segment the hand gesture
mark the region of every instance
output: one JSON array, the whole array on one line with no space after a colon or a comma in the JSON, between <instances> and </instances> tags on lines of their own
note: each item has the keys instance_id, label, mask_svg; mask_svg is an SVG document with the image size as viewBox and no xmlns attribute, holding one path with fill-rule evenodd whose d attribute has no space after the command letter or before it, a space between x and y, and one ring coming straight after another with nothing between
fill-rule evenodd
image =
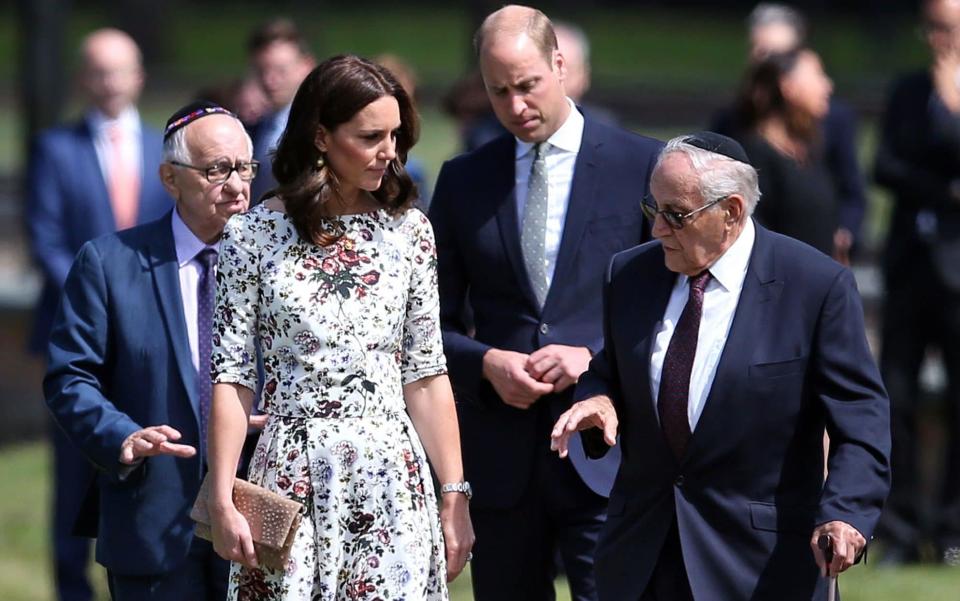
<instances>
[{"instance_id":1,"label":"hand gesture","mask_svg":"<svg viewBox=\"0 0 960 601\"><path fill-rule=\"evenodd\" d=\"M582 373L587 370L591 357L589 349L582 347L576 347L554 344L540 348L529 356L526 363L526 371L535 379L541 382L552 384L555 392L560 392L575 384Z\"/></svg>"},{"instance_id":2,"label":"hand gesture","mask_svg":"<svg viewBox=\"0 0 960 601\"><path fill-rule=\"evenodd\" d=\"M537 381L526 370L528 355L511 351L492 349L485 353L483 360L483 376L490 381L497 393L504 403L519 409L527 409L543 395L548 394L554 391L554 385Z\"/></svg>"},{"instance_id":3,"label":"hand gesture","mask_svg":"<svg viewBox=\"0 0 960 601\"><path fill-rule=\"evenodd\" d=\"M559 417L551 433L551 450L557 451L561 458L565 458L568 454L568 442L570 437L574 432L596 427L603 431L604 441L611 447L615 445L619 422L611 399L606 396L596 396L577 403Z\"/></svg>"},{"instance_id":4,"label":"hand gesture","mask_svg":"<svg viewBox=\"0 0 960 601\"><path fill-rule=\"evenodd\" d=\"M181 438L180 432L167 425L159 425L141 429L129 435L122 443L119 458L120 462L127 465L132 465L143 458L158 455L170 455L181 458L190 458L196 454L196 449L192 446L173 443Z\"/></svg>"}]
</instances>

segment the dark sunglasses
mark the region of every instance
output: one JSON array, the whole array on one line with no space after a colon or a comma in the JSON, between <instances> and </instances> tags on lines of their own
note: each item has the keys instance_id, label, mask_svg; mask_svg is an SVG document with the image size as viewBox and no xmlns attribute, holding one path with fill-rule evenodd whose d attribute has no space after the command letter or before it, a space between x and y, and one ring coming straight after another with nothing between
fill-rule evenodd
<instances>
[{"instance_id":1,"label":"dark sunglasses","mask_svg":"<svg viewBox=\"0 0 960 601\"><path fill-rule=\"evenodd\" d=\"M645 216L650 222L652 227L655 220L658 215L662 216L670 228L678 231L684 227L685 222L697 214L715 205L720 202L729 198L729 194L709 202L698 208L686 213L664 209L658 209L648 197L641 202L641 208Z\"/></svg>"}]
</instances>

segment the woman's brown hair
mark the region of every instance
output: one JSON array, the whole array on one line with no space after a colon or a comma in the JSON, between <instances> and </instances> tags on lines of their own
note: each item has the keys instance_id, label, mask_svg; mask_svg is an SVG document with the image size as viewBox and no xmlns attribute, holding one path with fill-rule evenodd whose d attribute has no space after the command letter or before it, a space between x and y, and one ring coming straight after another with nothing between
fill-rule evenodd
<instances>
[{"instance_id":1,"label":"woman's brown hair","mask_svg":"<svg viewBox=\"0 0 960 601\"><path fill-rule=\"evenodd\" d=\"M282 198L287 212L301 237L316 244L329 245L340 236L324 225L324 219L331 216L326 205L339 186L336 175L326 164L318 170L317 163L322 155L315 142L317 131L321 125L330 131L349 121L368 104L384 96L392 96L398 101L401 124L396 136L396 158L390 163L379 188L372 193L373 197L393 214L408 208L416 198L416 188L404 167L408 152L418 138L419 120L409 96L389 70L366 59L352 55L339 55L331 58L318 65L301 84L292 103L287 125L280 139L273 161L272 172L278 184L276 194Z\"/></svg>"},{"instance_id":2,"label":"woman's brown hair","mask_svg":"<svg viewBox=\"0 0 960 601\"><path fill-rule=\"evenodd\" d=\"M809 146L816 141L818 134L818 121L816 117L789 103L782 94L781 79L793 71L803 54L812 51L804 46L784 52L771 54L750 67L744 79L737 102L738 121L746 131L752 131L769 118L778 118L783 121L789 135L793 138Z\"/></svg>"}]
</instances>

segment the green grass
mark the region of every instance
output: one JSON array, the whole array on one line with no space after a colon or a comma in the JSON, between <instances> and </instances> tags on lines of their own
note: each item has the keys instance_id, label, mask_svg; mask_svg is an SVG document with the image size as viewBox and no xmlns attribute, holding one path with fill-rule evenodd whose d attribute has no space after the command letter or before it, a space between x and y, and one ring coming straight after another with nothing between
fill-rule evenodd
<instances>
[{"instance_id":1,"label":"green grass","mask_svg":"<svg viewBox=\"0 0 960 601\"><path fill-rule=\"evenodd\" d=\"M49 455L46 445L38 442L0 449L0 480L4 485L4 494L0 496L0 598L4 601L47 601L52 599L47 533L49 488ZM960 567L923 566L895 569L878 569L869 564L864 567L856 567L841 577L844 601L957 601L960 597ZM469 573L465 573L451 585L451 601L467 601L471 599ZM102 570L97 566L90 568L99 592L98 601L107 601ZM558 600L570 599L565 583L560 582Z\"/></svg>"}]
</instances>

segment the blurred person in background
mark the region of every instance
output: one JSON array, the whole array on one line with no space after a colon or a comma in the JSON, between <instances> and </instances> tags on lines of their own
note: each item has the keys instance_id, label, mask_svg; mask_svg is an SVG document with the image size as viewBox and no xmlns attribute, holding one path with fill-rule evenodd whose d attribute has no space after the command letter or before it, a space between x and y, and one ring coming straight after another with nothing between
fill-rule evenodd
<instances>
[{"instance_id":1,"label":"blurred person in background","mask_svg":"<svg viewBox=\"0 0 960 601\"><path fill-rule=\"evenodd\" d=\"M211 103L192 103L177 111L167 123L159 173L144 174L144 179L159 179L175 203L175 209L153 221L125 231L100 237L82 246L66 280L48 346L49 365L43 386L48 408L68 438L97 468L96 481L84 506L83 523L95 524L97 561L106 568L113 601L176 600L221 601L225 598L229 565L215 554L210 543L194 536L194 524L189 515L207 466L205 435L211 397L210 360L217 254L224 226L231 216L247 210L250 180L256 175L250 138L235 115Z\"/></svg>"},{"instance_id":2,"label":"blurred person in background","mask_svg":"<svg viewBox=\"0 0 960 601\"><path fill-rule=\"evenodd\" d=\"M839 224L845 198L840 195L826 163L820 124L828 111L832 85L817 54L806 48L797 48L781 53L770 54L749 68L738 101L738 120L742 124L738 136L759 175L763 201L757 208L756 219L771 230L788 235L811 245L844 264L848 264L852 234Z\"/></svg>"},{"instance_id":3,"label":"blurred person in background","mask_svg":"<svg viewBox=\"0 0 960 601\"><path fill-rule=\"evenodd\" d=\"M480 72L474 69L457 80L442 98L442 108L456 123L461 145L461 152L470 152L507 132L495 115L485 88Z\"/></svg>"},{"instance_id":4,"label":"blurred person in background","mask_svg":"<svg viewBox=\"0 0 960 601\"><path fill-rule=\"evenodd\" d=\"M554 25L559 51L564 56L566 67L566 77L564 83L567 95L580 109L582 113L596 120L609 125L617 125L619 121L613 113L609 110L591 103L584 103L584 97L591 87L590 42L585 32L581 27L569 22L555 21Z\"/></svg>"},{"instance_id":5,"label":"blurred person in background","mask_svg":"<svg viewBox=\"0 0 960 601\"><path fill-rule=\"evenodd\" d=\"M925 355L931 347L939 349L947 380L945 404L946 451L941 497L935 506L934 540L941 560L955 562L960 555L960 0L926 0L922 5L922 30L932 55L928 68L902 76L893 85L883 117L875 167L876 182L893 193L894 204L883 262L886 293L882 334L881 370L892 400L893 484L890 500L880 522L879 536L885 544L884 562L899 563L917 560L918 546L924 539L919 454L920 437L917 426L917 410L921 395L919 377Z\"/></svg>"},{"instance_id":6,"label":"blurred person in background","mask_svg":"<svg viewBox=\"0 0 960 601\"><path fill-rule=\"evenodd\" d=\"M866 193L864 176L857 156L857 117L852 107L841 99L831 96L828 111L819 121L823 163L827 168L840 209L837 219L841 229L841 245L853 247L858 243L866 206ZM807 45L807 23L802 13L793 7L784 4L763 2L757 5L748 17L748 68L772 54L780 54ZM735 106L716 112L709 127L713 131L737 138L741 137L745 127Z\"/></svg>"},{"instance_id":7,"label":"blurred person in background","mask_svg":"<svg viewBox=\"0 0 960 601\"><path fill-rule=\"evenodd\" d=\"M417 86L417 76L412 66L398 56L390 54L383 54L373 58L375 62L388 69L394 76L405 90L416 108L417 104L416 90ZM427 179L426 168L422 161L412 155L408 155L405 169L417 187L418 193L416 204L423 212L428 211L430 202L430 188Z\"/></svg>"},{"instance_id":8,"label":"blurred person in background","mask_svg":"<svg viewBox=\"0 0 960 601\"><path fill-rule=\"evenodd\" d=\"M29 349L37 354L46 350L50 328L70 266L82 245L92 238L154 220L170 209L172 201L154 175L161 161L161 134L143 123L135 105L145 82L139 47L126 33L115 29L99 29L87 35L80 46L81 64L78 81L88 106L81 120L41 132L31 145L26 182L26 224L33 258L41 269L45 283L36 308ZM88 601L92 594L87 577L90 541L70 533L93 474L92 467L57 427L52 429L54 481L53 485L52 542L57 596L62 601Z\"/></svg>"},{"instance_id":9,"label":"blurred person in background","mask_svg":"<svg viewBox=\"0 0 960 601\"><path fill-rule=\"evenodd\" d=\"M477 601L554 600L555 551L559 549L574 601L594 600L593 549L606 515L607 498L619 460L616 451L600 461L588 462L582 453L570 462L561 460L549 450L549 430L556 417L570 406L573 385L602 343L600 285L611 255L644 241L648 233L638 200L643 197L660 143L598 122L580 112L565 92L566 65L548 16L533 8L510 5L488 16L476 34L475 45L488 98L507 134L442 165L429 214L436 232L443 341L457 398L466 474L476 489L471 510L478 537L470 573ZM463 318L471 311L476 330Z\"/></svg>"},{"instance_id":10,"label":"blurred person in background","mask_svg":"<svg viewBox=\"0 0 960 601\"><path fill-rule=\"evenodd\" d=\"M264 23L253 31L247 42L248 55L255 75L268 100L268 109L263 117L249 129L254 142L254 158L262 164L263 169L251 188L251 204L258 204L263 195L277 186L271 169L272 155L285 128L293 99L298 87L315 65L315 60L305 38L291 19L279 18Z\"/></svg>"},{"instance_id":11,"label":"blurred person in background","mask_svg":"<svg viewBox=\"0 0 960 601\"><path fill-rule=\"evenodd\" d=\"M201 89L193 96L196 101L206 100L228 109L235 114L248 129L258 122L268 109L269 105L265 93L256 78L250 76L239 79L235 79L225 84L208 86Z\"/></svg>"}]
</instances>

